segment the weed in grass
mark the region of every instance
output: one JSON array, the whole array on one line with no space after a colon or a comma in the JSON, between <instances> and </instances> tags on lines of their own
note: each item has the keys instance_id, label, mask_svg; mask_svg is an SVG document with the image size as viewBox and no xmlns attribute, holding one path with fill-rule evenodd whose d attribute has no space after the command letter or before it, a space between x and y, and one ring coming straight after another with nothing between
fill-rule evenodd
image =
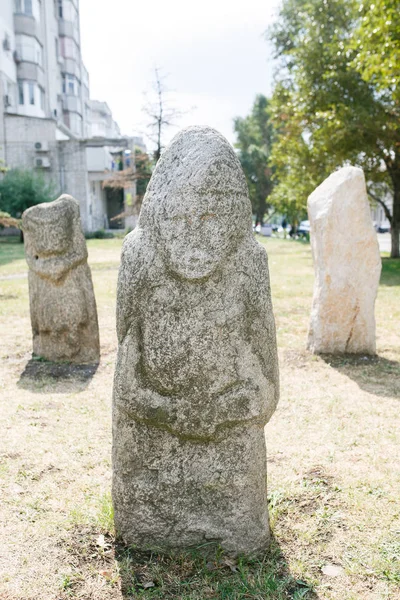
<instances>
[{"instance_id":1,"label":"weed in grass","mask_svg":"<svg viewBox=\"0 0 400 600\"><path fill-rule=\"evenodd\" d=\"M97 515L97 523L101 530L113 536L115 534L114 523L114 513L111 495L108 491L107 493L103 494L99 500L99 507Z\"/></svg>"}]
</instances>

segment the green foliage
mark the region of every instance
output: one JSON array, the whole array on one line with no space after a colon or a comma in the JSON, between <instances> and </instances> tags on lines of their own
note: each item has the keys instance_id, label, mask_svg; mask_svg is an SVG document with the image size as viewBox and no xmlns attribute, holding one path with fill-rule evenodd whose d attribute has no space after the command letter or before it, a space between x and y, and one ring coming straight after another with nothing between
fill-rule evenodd
<instances>
[{"instance_id":1,"label":"green foliage","mask_svg":"<svg viewBox=\"0 0 400 600\"><path fill-rule=\"evenodd\" d=\"M389 103L395 102L399 110L400 98L400 9L398 0L374 0L373 3L369 2L360 5L359 10L362 17L354 37L352 45L357 51L357 56L353 61L352 65L361 75L364 80L370 83L386 97Z\"/></svg>"},{"instance_id":2,"label":"green foliage","mask_svg":"<svg viewBox=\"0 0 400 600\"><path fill-rule=\"evenodd\" d=\"M257 221L262 222L268 207L267 201L272 189L272 172L268 163L271 150L273 132L269 114L269 103L266 97L259 94L256 98L250 114L244 118L235 118L234 123L234 129L237 135L237 141L235 146L238 150L238 156L241 163L247 180L252 207Z\"/></svg>"},{"instance_id":3,"label":"green foliage","mask_svg":"<svg viewBox=\"0 0 400 600\"><path fill-rule=\"evenodd\" d=\"M37 204L54 200L56 196L54 186L50 183L46 182L42 175L33 171L18 169L11 169L6 172L0 184L0 206L2 210L8 213L13 217L19 218L26 209Z\"/></svg>"},{"instance_id":4,"label":"green foliage","mask_svg":"<svg viewBox=\"0 0 400 600\"><path fill-rule=\"evenodd\" d=\"M379 2L380 10L376 11L371 0L361 6L357 0L284 0L277 23L270 32L281 68L271 104L271 116L278 136L272 152L271 162L276 168L275 177L279 183L270 200L277 205L287 204L294 212L305 208L308 194L332 171L349 163L363 168L371 191L382 204L385 200L384 193L390 189L394 199L394 210L389 214L395 247L397 234L397 253L391 255L398 255L398 232L400 228L400 106L394 90L398 81L399 63L393 64L399 50L399 15L393 16L395 0L383 0ZM388 22L381 23L386 18L385 7L390 11ZM387 34L388 46L380 44ZM380 67L377 60L378 52L382 60ZM376 32L378 21L381 28Z\"/></svg>"},{"instance_id":5,"label":"green foliage","mask_svg":"<svg viewBox=\"0 0 400 600\"><path fill-rule=\"evenodd\" d=\"M144 152L138 148L135 148L136 177L136 187L137 195L140 199L140 203L142 201L152 174L153 166L153 162L148 154Z\"/></svg>"}]
</instances>

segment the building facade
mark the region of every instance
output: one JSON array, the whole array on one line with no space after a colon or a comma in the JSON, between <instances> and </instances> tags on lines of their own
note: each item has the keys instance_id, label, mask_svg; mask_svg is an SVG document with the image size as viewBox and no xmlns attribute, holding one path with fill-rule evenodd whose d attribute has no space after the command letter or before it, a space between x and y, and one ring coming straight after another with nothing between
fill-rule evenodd
<instances>
[{"instance_id":1,"label":"building facade","mask_svg":"<svg viewBox=\"0 0 400 600\"><path fill-rule=\"evenodd\" d=\"M105 200L102 183L117 164L114 160L93 161L92 153L112 158L115 149L123 156L130 153L133 138L123 138L107 104L90 99L88 73L82 61L80 39L79 0L1 0L0 5L0 145L0 160L9 168L37 169L53 182L60 193L68 193L80 200L83 226L88 230L110 227L110 213L114 213L115 206ZM96 185L93 186L93 167L101 170L95 172ZM93 149L92 138L96 138L96 145ZM117 202L124 205L124 197ZM134 189L125 193L135 193Z\"/></svg>"}]
</instances>

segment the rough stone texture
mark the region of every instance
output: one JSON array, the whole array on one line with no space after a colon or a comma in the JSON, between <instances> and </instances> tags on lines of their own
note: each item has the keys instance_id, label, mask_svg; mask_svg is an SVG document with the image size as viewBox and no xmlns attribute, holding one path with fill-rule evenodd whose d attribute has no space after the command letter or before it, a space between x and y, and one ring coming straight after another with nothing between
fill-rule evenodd
<instances>
[{"instance_id":1,"label":"rough stone texture","mask_svg":"<svg viewBox=\"0 0 400 600\"><path fill-rule=\"evenodd\" d=\"M374 354L376 350L374 306L381 272L381 261L376 233L373 227L363 171L354 167L345 167L329 176L308 198L308 211L311 229L311 240L315 273L314 293L308 342L309 349L316 353L363 353Z\"/></svg>"},{"instance_id":2,"label":"rough stone texture","mask_svg":"<svg viewBox=\"0 0 400 600\"><path fill-rule=\"evenodd\" d=\"M178 134L161 158L150 181L137 227L125 240L118 283L117 320L119 347L114 386L113 443L113 495L116 529L126 542L142 548L181 548L216 542L230 552L256 553L267 548L269 537L266 480L266 455L264 427L274 411L278 400L278 363L266 251L253 238L251 227L251 208L244 176L235 154L225 138L212 129L191 127Z\"/></svg>"},{"instance_id":3,"label":"rough stone texture","mask_svg":"<svg viewBox=\"0 0 400 600\"><path fill-rule=\"evenodd\" d=\"M78 202L69 196L63 195L56 201L37 205L25 211L22 218L25 241L25 249L29 270L30 307L33 336L33 353L51 361L68 361L76 363L94 363L99 361L99 337L96 306L90 270L87 261L87 249L81 226Z\"/></svg>"}]
</instances>

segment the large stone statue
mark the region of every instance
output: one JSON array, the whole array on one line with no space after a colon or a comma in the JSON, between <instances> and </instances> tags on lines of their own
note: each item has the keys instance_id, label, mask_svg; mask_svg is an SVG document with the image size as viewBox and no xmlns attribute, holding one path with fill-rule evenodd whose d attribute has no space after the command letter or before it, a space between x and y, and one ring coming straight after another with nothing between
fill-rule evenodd
<instances>
[{"instance_id":1,"label":"large stone statue","mask_svg":"<svg viewBox=\"0 0 400 600\"><path fill-rule=\"evenodd\" d=\"M309 349L316 353L359 353L374 354L376 350L374 307L381 271L381 262L377 237L372 223L363 170L353 167L344 167L327 178L308 198L308 208L311 230L311 240L315 273L314 293L308 342Z\"/></svg>"},{"instance_id":2,"label":"large stone statue","mask_svg":"<svg viewBox=\"0 0 400 600\"><path fill-rule=\"evenodd\" d=\"M50 361L67 361L77 363L95 363L99 361L99 337L96 306L90 270L87 261L87 250L84 236L82 232L78 202L69 196L63 195L56 201L37 205L26 210L22 217L26 256L29 268L30 307L33 338L33 353Z\"/></svg>"},{"instance_id":3,"label":"large stone statue","mask_svg":"<svg viewBox=\"0 0 400 600\"><path fill-rule=\"evenodd\" d=\"M256 553L267 548L269 537L266 479L266 454L264 427L274 411L278 400L278 362L266 251L253 238L251 210L246 183L238 158L224 137L211 128L190 127L178 134L160 159L149 184L137 227L125 240L118 283L117 324L119 347L114 386L113 431L113 498L117 531L127 543L143 548L184 548L215 543L232 552Z\"/></svg>"}]
</instances>

